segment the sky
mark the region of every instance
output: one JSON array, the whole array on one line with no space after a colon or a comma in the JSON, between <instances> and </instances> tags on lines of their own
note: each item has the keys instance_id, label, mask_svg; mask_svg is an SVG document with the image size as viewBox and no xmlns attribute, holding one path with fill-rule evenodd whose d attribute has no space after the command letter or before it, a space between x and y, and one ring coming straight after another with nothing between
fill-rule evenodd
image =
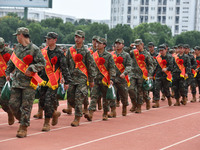
<instances>
[{"instance_id":1,"label":"sky","mask_svg":"<svg viewBox=\"0 0 200 150\"><path fill-rule=\"evenodd\" d=\"M77 18L81 18L97 20L109 20L110 18L110 14L111 0L53 0L53 8L51 9L47 9L46 11L54 13L62 14L72 16Z\"/></svg>"}]
</instances>

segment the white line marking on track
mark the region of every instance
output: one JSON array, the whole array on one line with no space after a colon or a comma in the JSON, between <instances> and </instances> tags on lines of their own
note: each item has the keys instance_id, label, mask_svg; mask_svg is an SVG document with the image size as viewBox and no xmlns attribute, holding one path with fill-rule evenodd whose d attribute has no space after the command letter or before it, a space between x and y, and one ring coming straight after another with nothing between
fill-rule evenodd
<instances>
[{"instance_id":1,"label":"white line marking on track","mask_svg":"<svg viewBox=\"0 0 200 150\"><path fill-rule=\"evenodd\" d=\"M185 142L191 140L200 136L200 134L198 134L194 136L186 139L173 144L166 147L160 149L160 150L164 150L177 145Z\"/></svg>"},{"instance_id":2,"label":"white line marking on track","mask_svg":"<svg viewBox=\"0 0 200 150\"><path fill-rule=\"evenodd\" d=\"M62 149L63 150L67 150L78 147L92 143L96 142L110 138L125 134L139 130L150 127L162 124L173 121L179 119L187 117L192 115L199 114L200 112L200 111L192 113L185 115L181 116L171 119L170 119L163 121L155 123L141 127L130 130L123 132L122 132L108 136L103 137L98 139L93 140L83 143L79 144L69 147Z\"/></svg>"}]
</instances>

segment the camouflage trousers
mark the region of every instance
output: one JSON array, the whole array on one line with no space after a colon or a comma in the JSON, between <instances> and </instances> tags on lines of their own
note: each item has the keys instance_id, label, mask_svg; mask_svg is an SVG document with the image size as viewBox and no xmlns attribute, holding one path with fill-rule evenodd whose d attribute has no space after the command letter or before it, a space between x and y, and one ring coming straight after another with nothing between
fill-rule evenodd
<instances>
[{"instance_id":1,"label":"camouflage trousers","mask_svg":"<svg viewBox=\"0 0 200 150\"><path fill-rule=\"evenodd\" d=\"M196 80L193 75L190 75L189 78L186 79L186 85L185 90L186 88L186 92L188 95L188 88L190 85L192 94L196 94Z\"/></svg>"},{"instance_id":2,"label":"camouflage trousers","mask_svg":"<svg viewBox=\"0 0 200 150\"><path fill-rule=\"evenodd\" d=\"M137 104L143 105L141 104L143 104L143 100L146 101L150 100L149 99L149 96L148 91L144 91L142 86L143 84L144 79L142 78L131 78L130 80L131 84L128 90L129 95L133 104L134 101Z\"/></svg>"},{"instance_id":3,"label":"camouflage trousers","mask_svg":"<svg viewBox=\"0 0 200 150\"><path fill-rule=\"evenodd\" d=\"M4 111L8 113L12 113L11 112L9 105L9 102L10 101L1 99L1 96L0 99L0 104L1 106ZM2 88L0 86L0 95L1 95Z\"/></svg>"},{"instance_id":4,"label":"camouflage trousers","mask_svg":"<svg viewBox=\"0 0 200 150\"><path fill-rule=\"evenodd\" d=\"M92 88L91 95L91 99L89 107L89 111L90 110L96 111L96 106L97 102L101 95L103 98L103 110L104 112L108 112L109 111L109 107L110 103L112 103L116 105L115 100L110 100L106 99L106 95L108 87L102 84L95 83L94 87Z\"/></svg>"},{"instance_id":5,"label":"camouflage trousers","mask_svg":"<svg viewBox=\"0 0 200 150\"><path fill-rule=\"evenodd\" d=\"M115 90L116 91L118 91L115 93L119 95L119 99L121 99L121 101L124 106L128 106L129 105L128 100L128 88L127 83L116 83L114 84ZM115 101L111 101L110 106L111 107L116 107L116 102Z\"/></svg>"},{"instance_id":6,"label":"camouflage trousers","mask_svg":"<svg viewBox=\"0 0 200 150\"><path fill-rule=\"evenodd\" d=\"M68 104L70 104L75 110L75 116L80 116L81 118L83 114L82 111L82 106L83 102L89 100L87 99L88 95L88 89L87 84L80 84L76 85L70 84L67 92L67 96Z\"/></svg>"},{"instance_id":7,"label":"camouflage trousers","mask_svg":"<svg viewBox=\"0 0 200 150\"><path fill-rule=\"evenodd\" d=\"M199 91L199 95L200 93L200 77L196 77L195 80L196 85L197 84Z\"/></svg>"},{"instance_id":8,"label":"camouflage trousers","mask_svg":"<svg viewBox=\"0 0 200 150\"><path fill-rule=\"evenodd\" d=\"M169 82L166 78L156 78L155 81L155 85L154 83L155 87L155 90L153 94L153 98L155 99L152 99L157 101L160 100L160 91L163 90L163 92L161 93L166 94L164 95L168 98L170 98L170 92L169 88L170 84L170 80Z\"/></svg>"},{"instance_id":9,"label":"camouflage trousers","mask_svg":"<svg viewBox=\"0 0 200 150\"><path fill-rule=\"evenodd\" d=\"M54 112L57 108L59 104L58 103L57 94L57 90L58 89L54 90L50 88L45 86L45 87L42 86L40 90L40 95L39 104L44 111L45 113L45 118L52 118Z\"/></svg>"},{"instance_id":10,"label":"camouflage trousers","mask_svg":"<svg viewBox=\"0 0 200 150\"><path fill-rule=\"evenodd\" d=\"M33 104L33 102L35 98L35 90L31 87L27 87L24 89L16 88L12 88L11 93L11 95L9 103L10 108L13 113L13 114L17 120L19 120L21 125L28 126L30 125L30 117Z\"/></svg>"},{"instance_id":11,"label":"camouflage trousers","mask_svg":"<svg viewBox=\"0 0 200 150\"><path fill-rule=\"evenodd\" d=\"M186 84L186 80L184 78L180 77L180 73L174 75L173 73L173 84L172 82L173 86L173 87L175 95L175 99L179 99L181 97L179 96L186 97L187 95L185 88Z\"/></svg>"}]
</instances>

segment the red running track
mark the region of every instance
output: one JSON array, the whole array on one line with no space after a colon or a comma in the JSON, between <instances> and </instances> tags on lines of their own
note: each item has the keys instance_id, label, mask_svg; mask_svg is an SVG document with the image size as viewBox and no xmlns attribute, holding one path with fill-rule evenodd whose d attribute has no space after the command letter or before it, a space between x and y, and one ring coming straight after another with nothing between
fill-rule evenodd
<instances>
[{"instance_id":1,"label":"red running track","mask_svg":"<svg viewBox=\"0 0 200 150\"><path fill-rule=\"evenodd\" d=\"M160 101L160 108L155 109L145 110L145 103L142 108L143 112L140 114L131 113L129 110L126 117L121 116L121 107L117 107L117 118L113 118L106 121L102 121L102 111L98 111L94 113L93 122L88 122L83 116L81 119L81 125L77 127L71 127L70 124L75 116L71 115L62 114L59 119L59 123L55 127L51 126L51 131L47 132L41 132L43 124L43 119L33 119L31 116L31 125L28 129L28 137L20 139L15 137L19 125L16 121L11 127L7 123L7 114L0 110L0 150L41 150L66 150L70 149L77 150L146 150L168 149L173 150L200 150L200 102L193 103L189 103L185 106L175 107L176 106L167 107L167 101ZM60 101L59 111L66 107L66 101ZM34 104L32 112L32 116L37 112L37 104ZM192 97L189 93L189 99ZM176 103L174 99L172 103ZM129 107L130 110L131 105Z\"/></svg>"}]
</instances>

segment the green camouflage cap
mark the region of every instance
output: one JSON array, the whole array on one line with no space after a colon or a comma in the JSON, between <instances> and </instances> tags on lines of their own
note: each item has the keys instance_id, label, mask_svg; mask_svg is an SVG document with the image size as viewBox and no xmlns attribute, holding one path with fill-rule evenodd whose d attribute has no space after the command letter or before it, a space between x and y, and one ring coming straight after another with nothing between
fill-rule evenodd
<instances>
[{"instance_id":1,"label":"green camouflage cap","mask_svg":"<svg viewBox=\"0 0 200 150\"><path fill-rule=\"evenodd\" d=\"M1 37L0 38L0 46L1 46L5 44L5 40Z\"/></svg>"},{"instance_id":2,"label":"green camouflage cap","mask_svg":"<svg viewBox=\"0 0 200 150\"><path fill-rule=\"evenodd\" d=\"M154 43L153 42L149 42L148 45L148 47L153 46L154 46Z\"/></svg>"},{"instance_id":3,"label":"green camouflage cap","mask_svg":"<svg viewBox=\"0 0 200 150\"><path fill-rule=\"evenodd\" d=\"M194 50L200 50L200 46L196 46L195 45Z\"/></svg>"},{"instance_id":4,"label":"green camouflage cap","mask_svg":"<svg viewBox=\"0 0 200 150\"><path fill-rule=\"evenodd\" d=\"M103 44L107 45L107 40L104 38L99 37L97 40L99 43L103 43Z\"/></svg>"},{"instance_id":5,"label":"green camouflage cap","mask_svg":"<svg viewBox=\"0 0 200 150\"><path fill-rule=\"evenodd\" d=\"M49 32L48 32L46 37L45 35L45 38L52 39L57 39L58 35L57 33L53 32Z\"/></svg>"},{"instance_id":6,"label":"green camouflage cap","mask_svg":"<svg viewBox=\"0 0 200 150\"><path fill-rule=\"evenodd\" d=\"M134 41L134 45L140 45L142 42L143 44L142 39L137 39Z\"/></svg>"},{"instance_id":7,"label":"green camouflage cap","mask_svg":"<svg viewBox=\"0 0 200 150\"><path fill-rule=\"evenodd\" d=\"M17 35L22 34L29 35L29 29L24 27L21 27L16 30L16 33L12 34L16 36Z\"/></svg>"},{"instance_id":8,"label":"green camouflage cap","mask_svg":"<svg viewBox=\"0 0 200 150\"><path fill-rule=\"evenodd\" d=\"M100 37L95 35L94 35L92 38L92 40L96 40Z\"/></svg>"},{"instance_id":9,"label":"green camouflage cap","mask_svg":"<svg viewBox=\"0 0 200 150\"><path fill-rule=\"evenodd\" d=\"M166 49L166 48L165 44L161 44L163 45L159 45L159 50L161 50Z\"/></svg>"},{"instance_id":10,"label":"green camouflage cap","mask_svg":"<svg viewBox=\"0 0 200 150\"><path fill-rule=\"evenodd\" d=\"M124 40L119 38L117 39L116 39L115 43L119 43L124 44Z\"/></svg>"},{"instance_id":11,"label":"green camouflage cap","mask_svg":"<svg viewBox=\"0 0 200 150\"><path fill-rule=\"evenodd\" d=\"M75 30L75 35L76 35L80 37L85 37L85 32L84 32L81 30L77 30L76 32Z\"/></svg>"},{"instance_id":12,"label":"green camouflage cap","mask_svg":"<svg viewBox=\"0 0 200 150\"><path fill-rule=\"evenodd\" d=\"M183 44L178 44L178 48L181 47L183 48Z\"/></svg>"},{"instance_id":13,"label":"green camouflage cap","mask_svg":"<svg viewBox=\"0 0 200 150\"><path fill-rule=\"evenodd\" d=\"M184 43L183 48L190 48L189 44L185 44Z\"/></svg>"}]
</instances>

